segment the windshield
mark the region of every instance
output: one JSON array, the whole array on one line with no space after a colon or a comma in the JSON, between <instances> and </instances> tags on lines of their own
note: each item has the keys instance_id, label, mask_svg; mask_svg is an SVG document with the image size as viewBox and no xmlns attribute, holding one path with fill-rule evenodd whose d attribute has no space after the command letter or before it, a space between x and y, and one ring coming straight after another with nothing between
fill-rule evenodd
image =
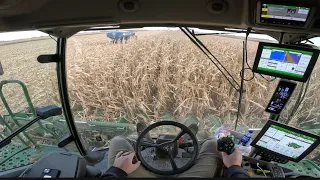
<instances>
[{"instance_id":1,"label":"windshield","mask_svg":"<svg viewBox=\"0 0 320 180\"><path fill-rule=\"evenodd\" d=\"M147 125L163 120L177 121L189 127L198 130L197 135L199 140L210 139L221 125L229 125L233 130L237 119L238 103L239 94L211 61L177 28L142 28L122 30L90 31L80 32L67 40L66 55L68 91L74 120L83 144L87 150L99 150L107 147L114 136L137 137L137 122L143 122ZM17 40L7 39L0 43L0 57L3 74L0 70L0 80L3 84L0 111L0 138L3 139L32 119L36 108L51 105L61 106L58 90L56 64L39 64L36 59L39 55L56 53L56 40L39 31L41 37L32 36L26 32L29 38ZM70 135L64 115L40 121L15 138L10 144L0 150L0 171L4 171L30 164L44 155L56 151L66 151L77 152L77 148L71 143L63 148L58 148L57 143ZM250 128L262 128L270 115L264 111L276 87L279 80L268 76L263 77L258 74L252 74L251 70L259 41L278 42L269 36L254 33L249 35L248 48L248 61L245 72L244 93L238 121L237 131L244 133ZM317 134L320 130L318 115L320 111L317 96L319 89L317 81L318 63L313 72L309 83L298 83L297 87L281 115L280 122ZM216 33L212 35L203 35L198 37L239 84L243 51L244 33L211 31L193 28L195 34ZM177 134L177 130L173 128L166 128L149 133L153 138L162 133ZM307 157L314 161L318 161L319 154L319 148ZM8 34L0 37L9 38ZM297 100L302 102L297 106ZM10 106L5 106L4 100Z\"/></svg>"},{"instance_id":2,"label":"windshield","mask_svg":"<svg viewBox=\"0 0 320 180\"><path fill-rule=\"evenodd\" d=\"M1 41L0 44L0 59L4 75L0 75L1 87L0 95L1 99L0 106L0 139L2 140L20 127L24 125L35 117L34 113L36 108L52 105L56 105L61 107L58 90L56 68L56 64L41 64L37 62L37 56L45 54L52 54L56 53L56 41L50 38L44 33L32 31L33 32L4 33L0 34ZM31 164L48 153L58 151L65 151L68 149L61 149L56 146L61 139L69 133L65 120L63 115L40 121L29 128L25 131L14 138L11 143L0 149L0 172L24 166ZM66 147L73 151L78 151L73 145ZM8 106L5 106L4 102L7 102Z\"/></svg>"},{"instance_id":3,"label":"windshield","mask_svg":"<svg viewBox=\"0 0 320 180\"><path fill-rule=\"evenodd\" d=\"M142 121L149 125L160 120L170 120L188 124L196 123L199 128L198 138L207 138L212 136L217 128L224 124L234 126L237 116L238 101L239 95L222 74L208 58L177 28L143 28L139 29L111 30L79 33L68 39L67 53L68 87L72 109L75 121L83 121L91 123L106 123L125 122L133 126ZM279 80L272 77L255 74L253 79L244 83L245 90L237 130L244 133L250 128L262 128L268 119L269 114L265 112L265 108L273 93ZM193 29L196 34L213 33L217 34L198 36L198 37L231 74L238 83L240 79L244 33L211 31L198 29ZM319 101L315 96L319 88L316 78L319 67L318 64L313 72L308 90L301 104L296 111L292 113L303 84L299 83L291 99L282 113L279 121L315 133L320 133L313 126L318 125L317 114L320 110L318 105ZM122 131L97 129L94 138L83 135L82 139L87 148L97 148L97 146L108 145L112 135L122 135L127 136L131 133ZM256 34L250 34L248 44L248 65L252 68L259 41L278 43L276 40L266 35ZM246 64L245 79L249 80L254 75ZM319 154L317 150L308 158L312 159ZM100 142L94 141L97 136ZM119 123L118 128L123 128Z\"/></svg>"}]
</instances>

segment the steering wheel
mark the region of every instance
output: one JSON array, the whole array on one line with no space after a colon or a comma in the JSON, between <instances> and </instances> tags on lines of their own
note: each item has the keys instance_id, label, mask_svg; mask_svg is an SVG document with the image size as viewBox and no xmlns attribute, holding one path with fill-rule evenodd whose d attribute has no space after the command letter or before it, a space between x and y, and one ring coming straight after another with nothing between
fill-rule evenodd
<instances>
[{"instance_id":1,"label":"steering wheel","mask_svg":"<svg viewBox=\"0 0 320 180\"><path fill-rule=\"evenodd\" d=\"M179 174L187 170L193 166L197 159L199 151L197 138L196 137L189 128L182 124L177 122L171 121L161 121L153 124L149 126L145 129L143 131L138 138L136 144L136 153L138 158L146 169L154 173L161 175L172 175ZM173 150L175 143L178 143L179 138L185 134L187 134L191 137L192 143L193 147L194 145L194 150L190 160L183 166L179 168L174 160L173 154ZM168 171L167 171L156 169L148 164L144 158L143 159L142 153L143 147L146 148L152 147L155 148L165 154L166 154L170 161L171 167L172 165L172 170ZM155 142L146 141L143 139L147 133L153 129L165 125L171 125L177 127L179 127L181 130L178 134L173 140L169 140L165 142L163 142L159 144L153 143Z\"/></svg>"}]
</instances>

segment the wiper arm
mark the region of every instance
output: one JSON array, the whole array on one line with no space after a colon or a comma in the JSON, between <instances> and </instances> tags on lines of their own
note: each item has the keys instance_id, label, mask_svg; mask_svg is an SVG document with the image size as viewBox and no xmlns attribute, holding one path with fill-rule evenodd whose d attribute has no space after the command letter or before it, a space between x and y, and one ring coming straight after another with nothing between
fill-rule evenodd
<instances>
[{"instance_id":1,"label":"wiper arm","mask_svg":"<svg viewBox=\"0 0 320 180\"><path fill-rule=\"evenodd\" d=\"M205 54L209 59L218 69L227 80L230 84L236 91L240 91L240 85L233 77L229 72L220 62L209 50L187 27L179 27L184 34ZM221 70L223 69L224 70L228 73L226 74ZM216 61L216 62L209 56L211 55ZM222 68L222 69L218 66L218 63ZM231 82L232 79L233 82ZM227 77L229 76L230 78ZM231 77L231 80L230 79Z\"/></svg>"},{"instance_id":2,"label":"wiper arm","mask_svg":"<svg viewBox=\"0 0 320 180\"><path fill-rule=\"evenodd\" d=\"M15 131L0 142L0 149L4 147L10 143L11 143L11 140L20 133L22 132L35 123L41 119L40 117L36 117L25 125Z\"/></svg>"},{"instance_id":3,"label":"wiper arm","mask_svg":"<svg viewBox=\"0 0 320 180\"><path fill-rule=\"evenodd\" d=\"M48 107L38 108L37 111L37 117L32 120L26 124L15 131L0 142L0 149L11 143L11 140L16 136L25 130L32 125L40 120L49 118L50 117L60 115L62 114L62 109L56 106L46 106Z\"/></svg>"}]
</instances>

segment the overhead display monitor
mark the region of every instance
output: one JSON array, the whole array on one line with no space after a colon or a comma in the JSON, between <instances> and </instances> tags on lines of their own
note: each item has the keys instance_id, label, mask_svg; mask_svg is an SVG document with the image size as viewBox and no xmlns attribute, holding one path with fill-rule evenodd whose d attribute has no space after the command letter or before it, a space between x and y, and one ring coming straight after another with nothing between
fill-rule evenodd
<instances>
[{"instance_id":1,"label":"overhead display monitor","mask_svg":"<svg viewBox=\"0 0 320 180\"><path fill-rule=\"evenodd\" d=\"M254 147L258 149L287 159L296 162L298 162L306 156L318 146L320 142L319 136L285 125L271 120L267 122L267 123L258 135L251 144Z\"/></svg>"},{"instance_id":2,"label":"overhead display monitor","mask_svg":"<svg viewBox=\"0 0 320 180\"><path fill-rule=\"evenodd\" d=\"M305 22L306 21L311 9L307 7L291 6L286 5L270 4L262 4L262 9L261 18L268 19L273 18L271 19L289 20L294 21L298 21Z\"/></svg>"},{"instance_id":3,"label":"overhead display monitor","mask_svg":"<svg viewBox=\"0 0 320 180\"><path fill-rule=\"evenodd\" d=\"M258 2L257 17L258 23L271 25L284 26L290 26L303 28L314 13L314 11L310 5L306 4L302 4L294 2L287 3L281 2L274 0L261 0L259 1Z\"/></svg>"},{"instance_id":4,"label":"overhead display monitor","mask_svg":"<svg viewBox=\"0 0 320 180\"><path fill-rule=\"evenodd\" d=\"M253 71L258 73L272 76L277 77L304 82L308 79L313 69L319 55L319 50L317 49L305 46L298 46L281 44L267 43L260 42L258 48L253 69Z\"/></svg>"}]
</instances>

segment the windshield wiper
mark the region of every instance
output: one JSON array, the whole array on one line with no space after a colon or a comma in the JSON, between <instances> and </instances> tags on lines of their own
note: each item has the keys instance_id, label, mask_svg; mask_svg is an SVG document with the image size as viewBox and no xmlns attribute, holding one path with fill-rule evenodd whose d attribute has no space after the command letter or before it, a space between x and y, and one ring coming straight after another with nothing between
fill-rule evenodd
<instances>
[{"instance_id":1,"label":"windshield wiper","mask_svg":"<svg viewBox=\"0 0 320 180\"><path fill-rule=\"evenodd\" d=\"M0 142L0 149L11 143L11 140L19 134L35 123L39 121L39 120L46 119L53 116L61 115L62 113L62 109L56 106L45 106L47 107L38 108L36 112L37 113L37 117L32 120L25 125L21 127L8 136Z\"/></svg>"},{"instance_id":2,"label":"windshield wiper","mask_svg":"<svg viewBox=\"0 0 320 180\"><path fill-rule=\"evenodd\" d=\"M190 31L187 27L179 27L184 34L203 52L208 58L218 69L227 80L230 84L236 91L240 91L241 88L240 85L234 78L230 73L220 62L209 50L195 35L195 34ZM226 71L227 74L225 74L222 70ZM212 59L210 56L210 55L214 58ZM221 67L221 69L218 65L218 63ZM216 60L214 61L213 59L214 59ZM228 77L229 75L229 79Z\"/></svg>"},{"instance_id":3,"label":"windshield wiper","mask_svg":"<svg viewBox=\"0 0 320 180\"><path fill-rule=\"evenodd\" d=\"M181 28L183 27L179 27L184 34L205 54L209 59L218 69L236 91L239 92L239 97L238 104L237 115L235 123L235 131L240 117L241 104L244 91L244 73L245 69L244 65L247 60L247 42L250 31L253 29L249 28L245 31L246 35L245 41L243 43L243 53L242 66L240 76L241 74L241 80L240 85L229 72L220 62L209 50L201 41L197 38L195 33L190 31L187 27ZM217 61L215 63L210 56L210 55ZM225 70L227 74L226 74L221 70ZM222 69L218 66L218 63L222 68ZM228 74L230 78L227 77ZM231 80L232 81L234 82L232 84ZM238 31L241 32L242 34L242 31Z\"/></svg>"}]
</instances>

